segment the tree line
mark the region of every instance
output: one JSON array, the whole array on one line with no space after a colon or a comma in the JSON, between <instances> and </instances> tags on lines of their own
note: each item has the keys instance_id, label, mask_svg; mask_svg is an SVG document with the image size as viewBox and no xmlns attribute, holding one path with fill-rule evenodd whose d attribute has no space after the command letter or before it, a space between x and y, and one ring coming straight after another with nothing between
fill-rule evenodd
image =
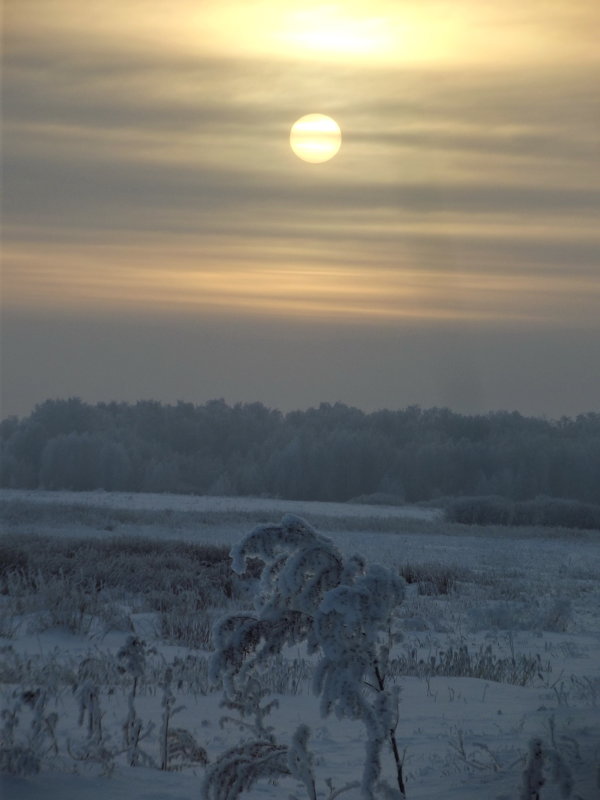
<instances>
[{"instance_id":1,"label":"tree line","mask_svg":"<svg viewBox=\"0 0 600 800\"><path fill-rule=\"evenodd\" d=\"M600 412L551 420L502 411L478 415L463 415L444 408L423 409L417 406L369 413L338 403L284 414L258 403L230 405L219 399L200 405L184 402L171 405L153 401L89 404L78 398L46 400L24 418L9 417L0 422L0 480L2 487L84 490L103 489L108 490L268 496L302 500L345 501L359 497L390 502L419 502L448 497L497 495L517 502L544 496L600 503Z\"/></svg>"}]
</instances>

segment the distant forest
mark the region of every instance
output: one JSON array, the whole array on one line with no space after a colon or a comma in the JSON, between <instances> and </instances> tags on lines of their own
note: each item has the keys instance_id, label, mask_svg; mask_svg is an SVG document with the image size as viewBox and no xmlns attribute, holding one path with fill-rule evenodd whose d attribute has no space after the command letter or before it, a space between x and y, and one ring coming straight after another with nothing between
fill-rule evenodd
<instances>
[{"instance_id":1,"label":"distant forest","mask_svg":"<svg viewBox=\"0 0 600 800\"><path fill-rule=\"evenodd\" d=\"M284 414L258 403L229 405L220 399L201 405L181 402L171 406L152 401L88 404L77 398L44 401L26 418L9 417L0 422L2 487L84 490L103 489L108 490L268 496L289 499L340 501L361 498L410 503L462 496L500 496L513 501L525 501L541 496L572 499L587 503L600 503L600 412L554 421L523 416L513 411L464 416L444 408L389 410L367 413L342 404L322 404L317 408Z\"/></svg>"}]
</instances>

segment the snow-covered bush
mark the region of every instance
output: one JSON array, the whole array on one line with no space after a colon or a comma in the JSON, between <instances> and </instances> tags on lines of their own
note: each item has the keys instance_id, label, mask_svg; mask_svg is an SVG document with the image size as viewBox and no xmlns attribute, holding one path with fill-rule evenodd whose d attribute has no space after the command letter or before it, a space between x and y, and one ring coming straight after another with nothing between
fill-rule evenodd
<instances>
[{"instance_id":1,"label":"snow-covered bush","mask_svg":"<svg viewBox=\"0 0 600 800\"><path fill-rule=\"evenodd\" d=\"M269 708L259 681L261 666L287 646L305 643L309 652L321 655L314 677L314 689L320 698L322 714L360 720L366 729L365 756L360 785L363 800L404 797L402 762L395 735L398 719L398 688L387 686L392 615L404 596L404 580L395 572L376 565L368 567L359 555L344 559L332 542L317 533L302 519L288 514L278 526L259 526L232 549L233 569L243 574L250 559L260 559L263 565L255 591L253 612L230 615L219 621L212 636L216 649L211 665L211 676L224 682L224 705L237 709L256 739L228 752L208 771L204 787L204 800L231 800L259 776L249 762L265 764L266 774L288 774L295 755L302 763L302 780L311 796L310 755L298 755L306 746L309 730L298 729L290 751L280 750L264 720ZM381 779L381 763L385 745L389 743L394 763L395 787Z\"/></svg>"}]
</instances>

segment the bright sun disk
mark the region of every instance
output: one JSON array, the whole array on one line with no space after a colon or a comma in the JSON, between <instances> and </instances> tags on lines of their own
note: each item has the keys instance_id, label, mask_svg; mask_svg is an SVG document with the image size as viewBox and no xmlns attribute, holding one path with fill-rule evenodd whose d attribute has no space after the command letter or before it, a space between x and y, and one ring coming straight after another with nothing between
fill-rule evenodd
<instances>
[{"instance_id":1,"label":"bright sun disk","mask_svg":"<svg viewBox=\"0 0 600 800\"><path fill-rule=\"evenodd\" d=\"M329 160L335 156L341 147L341 131L339 126L332 118L322 114L312 113L302 117L293 124L290 135L290 145L294 153L301 159L310 163L321 163Z\"/></svg>"}]
</instances>

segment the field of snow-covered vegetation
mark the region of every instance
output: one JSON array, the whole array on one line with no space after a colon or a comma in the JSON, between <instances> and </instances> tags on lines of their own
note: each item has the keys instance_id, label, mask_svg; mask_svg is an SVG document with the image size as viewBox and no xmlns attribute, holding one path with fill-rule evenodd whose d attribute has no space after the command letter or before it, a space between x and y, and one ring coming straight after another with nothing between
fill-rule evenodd
<instances>
[{"instance_id":1,"label":"field of snow-covered vegetation","mask_svg":"<svg viewBox=\"0 0 600 800\"><path fill-rule=\"evenodd\" d=\"M399 771L408 797L417 800L594 800L600 793L600 531L466 526L444 522L436 509L164 495L1 490L0 589L1 795L12 800L99 800L106 797L139 800L233 799L237 787L251 785L241 798L351 800L399 798ZM271 525L260 537L247 537L255 527ZM325 539L289 515L301 517ZM255 658L264 643L271 653ZM234 572L229 554L237 546Z\"/></svg>"}]
</instances>

